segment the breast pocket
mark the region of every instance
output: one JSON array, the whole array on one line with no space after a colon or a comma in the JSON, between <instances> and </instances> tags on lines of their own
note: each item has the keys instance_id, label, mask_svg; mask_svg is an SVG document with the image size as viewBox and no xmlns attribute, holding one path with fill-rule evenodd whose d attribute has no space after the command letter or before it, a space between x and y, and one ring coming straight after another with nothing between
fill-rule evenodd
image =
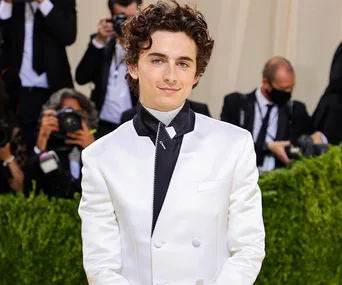
<instances>
[{"instance_id":1,"label":"breast pocket","mask_svg":"<svg viewBox=\"0 0 342 285\"><path fill-rule=\"evenodd\" d=\"M197 192L203 193L215 191L225 191L223 190L230 191L232 183L232 179L228 178L230 179L223 179L206 181L202 181L198 183L198 187Z\"/></svg>"}]
</instances>

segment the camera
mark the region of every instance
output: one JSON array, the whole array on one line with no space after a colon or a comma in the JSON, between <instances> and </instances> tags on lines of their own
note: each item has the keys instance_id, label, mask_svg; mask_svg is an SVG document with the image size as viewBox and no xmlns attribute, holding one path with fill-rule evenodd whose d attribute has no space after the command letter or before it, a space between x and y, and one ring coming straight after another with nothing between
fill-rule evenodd
<instances>
[{"instance_id":1,"label":"camera","mask_svg":"<svg viewBox=\"0 0 342 285\"><path fill-rule=\"evenodd\" d=\"M11 136L11 130L9 124L3 119L1 119L0 122L0 147L4 147L10 140Z\"/></svg>"},{"instance_id":2,"label":"camera","mask_svg":"<svg viewBox=\"0 0 342 285\"><path fill-rule=\"evenodd\" d=\"M58 111L55 116L58 118L59 124L59 132L63 134L65 134L69 132L73 132L82 129L82 120L81 115L72 108L68 106Z\"/></svg>"},{"instance_id":3,"label":"camera","mask_svg":"<svg viewBox=\"0 0 342 285\"><path fill-rule=\"evenodd\" d=\"M303 135L298 138L297 143L295 147L286 147L285 149L287 156L291 159L298 159L301 153L304 157L308 158L312 156L318 156L328 151L328 145L326 144L314 144L312 137L309 135Z\"/></svg>"},{"instance_id":4,"label":"camera","mask_svg":"<svg viewBox=\"0 0 342 285\"><path fill-rule=\"evenodd\" d=\"M66 144L65 141L67 138L67 132L74 132L78 130L82 129L82 116L71 107L67 106L60 110L54 115L50 115L57 118L59 123L59 131L52 133L48 142L48 148L53 150L59 153L65 152L69 152L74 146L70 144Z\"/></svg>"},{"instance_id":5,"label":"camera","mask_svg":"<svg viewBox=\"0 0 342 285\"><path fill-rule=\"evenodd\" d=\"M124 22L128 19L128 16L124 14L121 13L121 14L114 15L112 19L111 19L107 21L113 23L114 30L119 37L122 37L123 35L122 26Z\"/></svg>"}]
</instances>

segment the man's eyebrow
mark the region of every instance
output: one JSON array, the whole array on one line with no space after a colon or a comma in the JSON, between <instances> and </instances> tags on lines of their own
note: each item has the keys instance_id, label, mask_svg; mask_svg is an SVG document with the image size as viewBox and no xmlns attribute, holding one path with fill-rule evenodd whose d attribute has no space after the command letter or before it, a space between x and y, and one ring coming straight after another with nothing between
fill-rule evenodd
<instances>
[{"instance_id":1,"label":"man's eyebrow","mask_svg":"<svg viewBox=\"0 0 342 285\"><path fill-rule=\"evenodd\" d=\"M154 53L149 53L148 55L149 57L156 56L154 57L159 57L167 59L169 57L166 55L161 53L153 52ZM187 56L181 56L177 59L179 60L183 60L193 62L195 61L191 58Z\"/></svg>"}]
</instances>

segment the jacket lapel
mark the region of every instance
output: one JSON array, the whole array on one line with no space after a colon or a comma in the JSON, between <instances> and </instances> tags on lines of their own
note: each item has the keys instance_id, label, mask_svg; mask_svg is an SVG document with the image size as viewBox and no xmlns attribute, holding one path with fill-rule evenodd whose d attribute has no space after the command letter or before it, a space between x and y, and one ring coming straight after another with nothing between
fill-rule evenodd
<instances>
[{"instance_id":1,"label":"jacket lapel","mask_svg":"<svg viewBox=\"0 0 342 285\"><path fill-rule=\"evenodd\" d=\"M245 112L245 123L243 127L251 133L253 133L254 120L255 104L256 97L255 95L255 91L251 93L246 95L247 99L246 101Z\"/></svg>"},{"instance_id":2,"label":"jacket lapel","mask_svg":"<svg viewBox=\"0 0 342 285\"><path fill-rule=\"evenodd\" d=\"M276 141L284 140L285 138L286 130L288 119L288 113L286 109L286 106L284 107L279 108L278 126L276 137Z\"/></svg>"},{"instance_id":3,"label":"jacket lapel","mask_svg":"<svg viewBox=\"0 0 342 285\"><path fill-rule=\"evenodd\" d=\"M104 62L102 68L102 80L101 87L104 92L101 93L105 94L102 96L105 96L107 88L110 70L111 65L113 57L113 56L115 52L116 39L114 38L112 39L111 39L105 48L104 53Z\"/></svg>"}]
</instances>

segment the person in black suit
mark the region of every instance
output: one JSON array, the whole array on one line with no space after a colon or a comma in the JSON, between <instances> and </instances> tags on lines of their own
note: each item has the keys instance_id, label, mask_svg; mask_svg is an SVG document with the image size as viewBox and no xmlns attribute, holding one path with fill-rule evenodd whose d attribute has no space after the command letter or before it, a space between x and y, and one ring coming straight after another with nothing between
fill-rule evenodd
<instances>
[{"instance_id":1,"label":"person in black suit","mask_svg":"<svg viewBox=\"0 0 342 285\"><path fill-rule=\"evenodd\" d=\"M241 127L250 131L254 140L257 157L257 164L262 173L266 171L289 164L290 160L285 149L292 144L296 144L299 137L304 134L311 135L314 131L313 124L304 104L295 100L291 100L291 94L295 85L295 75L294 70L290 62L286 59L282 57L273 57L265 65L263 72L262 86L247 95L236 93L226 95L224 99L224 105L221 114L221 120ZM312 134L312 138L315 143L323 143L324 137L320 132Z\"/></svg>"},{"instance_id":2,"label":"person in black suit","mask_svg":"<svg viewBox=\"0 0 342 285\"><path fill-rule=\"evenodd\" d=\"M22 169L25 165L27 156L22 144L22 137L20 131L17 127L15 117L12 111L9 107L9 99L6 92L5 87L2 81L0 81L0 194L4 194L16 192L23 192L23 180L24 175Z\"/></svg>"},{"instance_id":3,"label":"person in black suit","mask_svg":"<svg viewBox=\"0 0 342 285\"><path fill-rule=\"evenodd\" d=\"M2 0L0 4L0 17L3 37L2 54L0 61L0 68L2 77L6 84L12 100L12 106L17 108L19 122L29 150L33 148L35 138L32 134L37 130L37 123L42 106L48 99L51 93L64 87L73 87L72 77L65 47L75 42L77 32L76 5L75 0L42 0L26 1ZM18 107L16 98L18 95Z\"/></svg>"},{"instance_id":4,"label":"person in black suit","mask_svg":"<svg viewBox=\"0 0 342 285\"><path fill-rule=\"evenodd\" d=\"M327 138L330 144L337 145L342 142L342 82L342 73L341 76L330 82L324 93L321 98L312 116L314 125L316 129L324 134Z\"/></svg>"},{"instance_id":5,"label":"person in black suit","mask_svg":"<svg viewBox=\"0 0 342 285\"><path fill-rule=\"evenodd\" d=\"M70 88L64 88L54 93L43 107L40 123L39 134L29 166L25 174L25 192L28 193L33 189L43 190L49 197L72 198L75 192L81 192L81 151L95 141L94 131L96 131L98 120L98 115L93 102L89 100L86 96ZM67 124L78 129L71 132L65 132L65 123L71 122L71 118L63 120L56 113L66 109L72 110L78 114L78 119L72 120L82 123ZM74 114L72 118L76 118Z\"/></svg>"},{"instance_id":6,"label":"person in black suit","mask_svg":"<svg viewBox=\"0 0 342 285\"><path fill-rule=\"evenodd\" d=\"M211 117L209 110L208 105L190 100L187 100L189 103L190 108L195 112L201 114ZM122 124L132 119L133 119L137 112L137 108L135 107L132 108L124 112L123 113L121 119L121 124Z\"/></svg>"},{"instance_id":7,"label":"person in black suit","mask_svg":"<svg viewBox=\"0 0 342 285\"><path fill-rule=\"evenodd\" d=\"M331 65L330 73L329 78L329 84L337 80L341 77L342 77L342 41L337 48L333 57L333 59Z\"/></svg>"},{"instance_id":8,"label":"person in black suit","mask_svg":"<svg viewBox=\"0 0 342 285\"><path fill-rule=\"evenodd\" d=\"M120 123L122 113L136 105L138 99L128 87L125 78L127 69L126 64L124 59L123 36L119 31L115 31L111 19L119 14L123 14L127 16L134 16L137 12L138 6L142 2L139 0L108 0L108 6L111 12L112 16L101 19L98 25L98 34L92 35L87 49L83 57L76 70L76 82L81 85L93 82L95 86L90 99L94 101L100 117L99 128L97 135L99 137L103 136L116 129Z\"/></svg>"}]
</instances>

